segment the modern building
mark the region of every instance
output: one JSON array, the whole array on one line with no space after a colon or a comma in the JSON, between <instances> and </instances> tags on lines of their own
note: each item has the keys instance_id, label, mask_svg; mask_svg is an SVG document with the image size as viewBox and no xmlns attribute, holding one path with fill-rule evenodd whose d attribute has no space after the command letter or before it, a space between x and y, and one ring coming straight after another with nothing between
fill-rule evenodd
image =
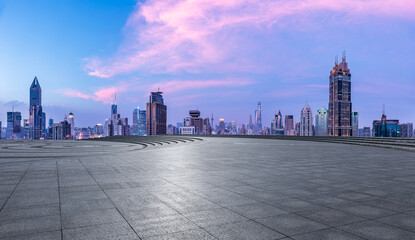
<instances>
[{"instance_id":1,"label":"modern building","mask_svg":"<svg viewBox=\"0 0 415 240\"><path fill-rule=\"evenodd\" d=\"M69 113L68 117L69 117L68 121L71 126L71 139L74 140L76 139L75 124L74 114L72 112L70 113Z\"/></svg>"},{"instance_id":2,"label":"modern building","mask_svg":"<svg viewBox=\"0 0 415 240\"><path fill-rule=\"evenodd\" d=\"M400 137L400 127L399 120L388 120L385 114L382 114L382 116L381 120L377 120L373 121L373 136L376 137Z\"/></svg>"},{"instance_id":3,"label":"modern building","mask_svg":"<svg viewBox=\"0 0 415 240\"><path fill-rule=\"evenodd\" d=\"M330 73L329 82L330 80L329 89L329 105L328 130L329 136L352 136L352 113L351 90L351 75L350 70L346 61L345 53L343 53L342 61L339 65L337 58L334 67Z\"/></svg>"},{"instance_id":4,"label":"modern building","mask_svg":"<svg viewBox=\"0 0 415 240\"><path fill-rule=\"evenodd\" d=\"M206 135L211 135L212 133L212 128L210 123L210 119L208 118L204 118L203 121L203 134Z\"/></svg>"},{"instance_id":5,"label":"modern building","mask_svg":"<svg viewBox=\"0 0 415 240\"><path fill-rule=\"evenodd\" d=\"M195 135L196 133L196 127L194 126L183 126L185 127L180 127L179 132L180 135Z\"/></svg>"},{"instance_id":6,"label":"modern building","mask_svg":"<svg viewBox=\"0 0 415 240\"><path fill-rule=\"evenodd\" d=\"M189 113L190 117L186 117L184 120L184 126L187 127L194 126L195 128L195 134L203 134L204 130L204 119L200 117L200 111L198 110L190 110Z\"/></svg>"},{"instance_id":7,"label":"modern building","mask_svg":"<svg viewBox=\"0 0 415 240\"><path fill-rule=\"evenodd\" d=\"M300 136L313 136L313 116L312 111L307 102L306 104L301 111L300 128Z\"/></svg>"},{"instance_id":8,"label":"modern building","mask_svg":"<svg viewBox=\"0 0 415 240\"><path fill-rule=\"evenodd\" d=\"M253 125L252 115L249 115L249 120L248 122L246 134L249 135L253 135L255 131L254 132L255 127L254 123Z\"/></svg>"},{"instance_id":9,"label":"modern building","mask_svg":"<svg viewBox=\"0 0 415 240\"><path fill-rule=\"evenodd\" d=\"M224 134L226 129L226 128L225 124L224 119L220 119L219 126L219 130L221 134Z\"/></svg>"},{"instance_id":10,"label":"modern building","mask_svg":"<svg viewBox=\"0 0 415 240\"><path fill-rule=\"evenodd\" d=\"M158 91L159 92L151 92L149 99L149 101L146 106L147 107L146 118L146 135L162 135L166 134L167 126L167 107L164 103L162 92Z\"/></svg>"},{"instance_id":11,"label":"modern building","mask_svg":"<svg viewBox=\"0 0 415 240\"><path fill-rule=\"evenodd\" d=\"M139 107L138 107L133 110L132 118L132 122L133 120L130 130L130 135L138 135L138 125L139 111Z\"/></svg>"},{"instance_id":12,"label":"modern building","mask_svg":"<svg viewBox=\"0 0 415 240\"><path fill-rule=\"evenodd\" d=\"M128 118L121 118L120 114L118 114L118 110L117 105L115 100L111 107L111 118L106 120L104 130L104 134L106 137L113 136L126 136L130 134L130 128L128 124Z\"/></svg>"},{"instance_id":13,"label":"modern building","mask_svg":"<svg viewBox=\"0 0 415 240\"><path fill-rule=\"evenodd\" d=\"M29 139L29 132L30 126L29 119L24 119L23 122L23 139Z\"/></svg>"},{"instance_id":14,"label":"modern building","mask_svg":"<svg viewBox=\"0 0 415 240\"><path fill-rule=\"evenodd\" d=\"M361 129L359 129L359 135L357 136L362 137L371 137L372 135L371 128L369 127L365 127Z\"/></svg>"},{"instance_id":15,"label":"modern building","mask_svg":"<svg viewBox=\"0 0 415 240\"><path fill-rule=\"evenodd\" d=\"M412 138L414 137L413 133L414 133L413 123L405 123L400 125L400 132L401 136L399 137L406 138Z\"/></svg>"},{"instance_id":16,"label":"modern building","mask_svg":"<svg viewBox=\"0 0 415 240\"><path fill-rule=\"evenodd\" d=\"M255 111L255 125L254 134L261 134L262 128L262 117L261 102L258 102L257 109Z\"/></svg>"},{"instance_id":17,"label":"modern building","mask_svg":"<svg viewBox=\"0 0 415 240\"><path fill-rule=\"evenodd\" d=\"M72 139L71 126L71 125L67 119L66 115L64 120L65 121L63 121L59 123L54 123L50 129L48 130L51 132L52 140L68 140Z\"/></svg>"},{"instance_id":18,"label":"modern building","mask_svg":"<svg viewBox=\"0 0 415 240\"><path fill-rule=\"evenodd\" d=\"M92 130L91 134L92 136L90 137L94 138L98 138L103 136L104 134L104 126L101 124L99 123L95 125Z\"/></svg>"},{"instance_id":19,"label":"modern building","mask_svg":"<svg viewBox=\"0 0 415 240\"><path fill-rule=\"evenodd\" d=\"M295 130L295 126L294 119L293 115L285 115L285 122L284 135L291 136L297 135L296 131Z\"/></svg>"},{"instance_id":20,"label":"modern building","mask_svg":"<svg viewBox=\"0 0 415 240\"><path fill-rule=\"evenodd\" d=\"M279 110L278 114L276 114L275 113L274 118L271 122L270 133L272 135L284 135L284 126L281 112Z\"/></svg>"},{"instance_id":21,"label":"modern building","mask_svg":"<svg viewBox=\"0 0 415 240\"><path fill-rule=\"evenodd\" d=\"M328 110L324 108L320 108L322 109L317 110L317 113L315 117L315 136L328 136Z\"/></svg>"},{"instance_id":22,"label":"modern building","mask_svg":"<svg viewBox=\"0 0 415 240\"><path fill-rule=\"evenodd\" d=\"M178 134L178 130L177 127L172 124L168 124L167 130L167 134L170 135L176 135Z\"/></svg>"},{"instance_id":23,"label":"modern building","mask_svg":"<svg viewBox=\"0 0 415 240\"><path fill-rule=\"evenodd\" d=\"M352 136L358 136L359 123L358 116L358 112L353 111L352 114Z\"/></svg>"},{"instance_id":24,"label":"modern building","mask_svg":"<svg viewBox=\"0 0 415 240\"><path fill-rule=\"evenodd\" d=\"M21 116L21 112L17 112L13 111L14 112L7 112L7 124L6 135L6 139L22 139L22 129L21 122L22 118Z\"/></svg>"},{"instance_id":25,"label":"modern building","mask_svg":"<svg viewBox=\"0 0 415 240\"><path fill-rule=\"evenodd\" d=\"M45 137L46 119L45 114L42 109L42 91L39 83L37 77L35 77L30 88L30 97L29 120L29 138L37 140L40 139L44 139Z\"/></svg>"}]
</instances>

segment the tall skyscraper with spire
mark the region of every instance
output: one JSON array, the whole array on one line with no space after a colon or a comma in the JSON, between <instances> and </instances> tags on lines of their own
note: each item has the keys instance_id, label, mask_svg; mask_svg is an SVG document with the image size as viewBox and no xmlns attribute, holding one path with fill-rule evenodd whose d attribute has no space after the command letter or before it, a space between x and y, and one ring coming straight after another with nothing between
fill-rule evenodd
<instances>
[{"instance_id":1,"label":"tall skyscraper with spire","mask_svg":"<svg viewBox=\"0 0 415 240\"><path fill-rule=\"evenodd\" d=\"M45 120L46 122L45 114L42 109L42 106L41 102L42 98L42 91L38 80L36 76L35 77L30 88L30 97L29 120L29 138L37 140L45 137Z\"/></svg>"},{"instance_id":2,"label":"tall skyscraper with spire","mask_svg":"<svg viewBox=\"0 0 415 240\"><path fill-rule=\"evenodd\" d=\"M300 125L300 136L313 136L313 116L312 111L308 103L306 103L301 112Z\"/></svg>"},{"instance_id":3,"label":"tall skyscraper with spire","mask_svg":"<svg viewBox=\"0 0 415 240\"><path fill-rule=\"evenodd\" d=\"M262 130L262 121L261 106L261 102L258 102L257 109L255 112L255 122L256 134L261 134Z\"/></svg>"},{"instance_id":4,"label":"tall skyscraper with spire","mask_svg":"<svg viewBox=\"0 0 415 240\"><path fill-rule=\"evenodd\" d=\"M342 62L339 64L336 56L335 65L330 73L330 77L329 79L330 83L329 87L330 91L329 96L329 109L328 130L329 136L352 136L352 113L351 90L351 75L350 70L346 61L346 56L344 51L343 53Z\"/></svg>"}]
</instances>

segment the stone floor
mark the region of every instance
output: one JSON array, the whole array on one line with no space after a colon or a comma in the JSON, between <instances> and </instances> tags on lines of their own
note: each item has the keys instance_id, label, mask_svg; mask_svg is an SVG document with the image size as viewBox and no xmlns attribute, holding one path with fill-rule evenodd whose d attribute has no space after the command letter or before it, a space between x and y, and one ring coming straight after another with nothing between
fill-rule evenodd
<instances>
[{"instance_id":1,"label":"stone floor","mask_svg":"<svg viewBox=\"0 0 415 240\"><path fill-rule=\"evenodd\" d=\"M200 138L201 140L177 140L173 137L149 138L146 144L84 141L68 142L38 142L0 141L0 239L218 239L415 239L415 153L382 148L314 142L234 138Z\"/></svg>"}]
</instances>

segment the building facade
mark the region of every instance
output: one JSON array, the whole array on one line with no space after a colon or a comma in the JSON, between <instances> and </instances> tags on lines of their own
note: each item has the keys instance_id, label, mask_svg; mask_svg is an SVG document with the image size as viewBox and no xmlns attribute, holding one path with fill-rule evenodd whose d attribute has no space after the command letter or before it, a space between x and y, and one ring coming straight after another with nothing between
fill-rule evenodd
<instances>
[{"instance_id":1,"label":"building facade","mask_svg":"<svg viewBox=\"0 0 415 240\"><path fill-rule=\"evenodd\" d=\"M257 109L255 111L255 123L254 134L261 134L262 128L262 117L261 102L258 102Z\"/></svg>"},{"instance_id":2,"label":"building facade","mask_svg":"<svg viewBox=\"0 0 415 240\"><path fill-rule=\"evenodd\" d=\"M373 136L376 137L400 137L400 127L399 120L388 120L385 114L382 114L382 116L381 120L377 120L373 121Z\"/></svg>"},{"instance_id":3,"label":"building facade","mask_svg":"<svg viewBox=\"0 0 415 240\"><path fill-rule=\"evenodd\" d=\"M324 108L320 108L322 109L317 110L317 114L315 117L315 136L328 136L328 110Z\"/></svg>"},{"instance_id":4,"label":"building facade","mask_svg":"<svg viewBox=\"0 0 415 240\"><path fill-rule=\"evenodd\" d=\"M329 82L329 105L328 130L329 136L352 136L352 113L351 90L351 75L350 70L347 63L345 54L343 54L342 61L339 65L336 59L335 65L330 73Z\"/></svg>"},{"instance_id":5,"label":"building facade","mask_svg":"<svg viewBox=\"0 0 415 240\"><path fill-rule=\"evenodd\" d=\"M149 99L149 101L146 106L147 106L146 119L146 135L162 135L166 134L167 128L167 107L164 103L164 100L162 94L164 93L157 91L159 92L151 92Z\"/></svg>"},{"instance_id":6,"label":"building facade","mask_svg":"<svg viewBox=\"0 0 415 240\"><path fill-rule=\"evenodd\" d=\"M111 118L106 120L104 128L104 134L106 137L115 136L128 136L130 133L130 127L128 124L128 118L121 118L120 114L118 114L118 108L115 102L114 102L111 107Z\"/></svg>"},{"instance_id":7,"label":"building facade","mask_svg":"<svg viewBox=\"0 0 415 240\"><path fill-rule=\"evenodd\" d=\"M294 136L296 135L294 119L293 115L285 115L285 122L284 131L284 135L290 136Z\"/></svg>"},{"instance_id":8,"label":"building facade","mask_svg":"<svg viewBox=\"0 0 415 240\"><path fill-rule=\"evenodd\" d=\"M310 107L307 102L306 104L301 111L300 128L300 136L313 136L313 115Z\"/></svg>"},{"instance_id":9,"label":"building facade","mask_svg":"<svg viewBox=\"0 0 415 240\"><path fill-rule=\"evenodd\" d=\"M21 116L21 112L16 112L12 111L14 112L7 112L7 122L6 135L6 139L22 139L23 136L21 122L22 118Z\"/></svg>"},{"instance_id":10,"label":"building facade","mask_svg":"<svg viewBox=\"0 0 415 240\"><path fill-rule=\"evenodd\" d=\"M358 136L359 122L358 112L353 111L352 114L352 136Z\"/></svg>"},{"instance_id":11,"label":"building facade","mask_svg":"<svg viewBox=\"0 0 415 240\"><path fill-rule=\"evenodd\" d=\"M284 127L282 115L280 111L279 110L278 114L275 114L274 118L271 122L271 124L270 131L271 135L284 135Z\"/></svg>"},{"instance_id":12,"label":"building facade","mask_svg":"<svg viewBox=\"0 0 415 240\"><path fill-rule=\"evenodd\" d=\"M30 88L30 93L29 124L29 138L34 140L45 138L45 134L46 120L45 114L42 109L42 91L39 83L37 77L35 77Z\"/></svg>"},{"instance_id":13,"label":"building facade","mask_svg":"<svg viewBox=\"0 0 415 240\"><path fill-rule=\"evenodd\" d=\"M400 125L400 132L401 136L399 137L406 138L412 138L414 137L413 132L414 134L413 123L405 123Z\"/></svg>"}]
</instances>

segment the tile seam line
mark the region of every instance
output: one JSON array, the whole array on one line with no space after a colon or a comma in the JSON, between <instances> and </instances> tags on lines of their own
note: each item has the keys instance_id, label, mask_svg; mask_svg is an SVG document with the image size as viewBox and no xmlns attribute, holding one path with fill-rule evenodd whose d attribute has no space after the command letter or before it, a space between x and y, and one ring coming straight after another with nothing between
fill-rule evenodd
<instances>
[{"instance_id":1,"label":"tile seam line","mask_svg":"<svg viewBox=\"0 0 415 240\"><path fill-rule=\"evenodd\" d=\"M31 163L30 163L23 175L21 177L19 181L16 185L15 187L3 205L0 209L0 213L1 212L9 201L11 197L14 193L21 182L28 171L30 167L33 164Z\"/></svg>"},{"instance_id":2,"label":"tile seam line","mask_svg":"<svg viewBox=\"0 0 415 240\"><path fill-rule=\"evenodd\" d=\"M61 211L62 206L61 201L61 192L60 187L59 172L58 161L56 161L57 176L58 188L59 204L59 211L60 221L60 225L61 239L63 240L63 230L62 213L62 209Z\"/></svg>"},{"instance_id":3,"label":"tile seam line","mask_svg":"<svg viewBox=\"0 0 415 240\"><path fill-rule=\"evenodd\" d=\"M95 178L90 172L88 169L81 160L79 157L78 160L83 166L91 177L94 179L95 183L99 186L101 190L107 197L111 203L124 220L129 226L131 229L137 236L140 240L144 239L139 236L139 235L127 220L117 207L112 200L102 188L98 182L97 182Z\"/></svg>"}]
</instances>

